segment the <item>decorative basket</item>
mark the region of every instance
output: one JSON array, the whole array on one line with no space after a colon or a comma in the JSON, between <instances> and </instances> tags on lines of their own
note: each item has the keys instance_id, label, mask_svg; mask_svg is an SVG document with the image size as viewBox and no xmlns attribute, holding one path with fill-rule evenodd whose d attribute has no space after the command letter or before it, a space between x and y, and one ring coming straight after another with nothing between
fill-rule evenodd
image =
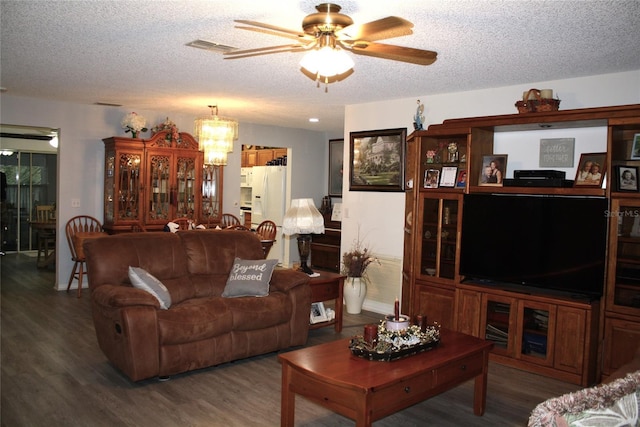
<instances>
[{"instance_id":1,"label":"decorative basket","mask_svg":"<svg viewBox=\"0 0 640 427\"><path fill-rule=\"evenodd\" d=\"M543 112L558 111L560 102L560 99L545 99L541 98L540 90L536 89L530 89L527 93L524 100L515 102L515 105L519 113ZM531 94L534 94L535 99L530 99Z\"/></svg>"}]
</instances>

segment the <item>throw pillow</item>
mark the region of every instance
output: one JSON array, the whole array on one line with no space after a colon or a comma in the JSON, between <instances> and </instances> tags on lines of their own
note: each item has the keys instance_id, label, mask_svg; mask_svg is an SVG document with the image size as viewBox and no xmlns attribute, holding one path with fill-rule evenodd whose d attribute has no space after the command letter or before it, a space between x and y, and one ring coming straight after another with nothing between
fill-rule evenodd
<instances>
[{"instance_id":1,"label":"throw pillow","mask_svg":"<svg viewBox=\"0 0 640 427\"><path fill-rule=\"evenodd\" d=\"M251 296L260 297L269 295L269 285L272 273L278 261L277 259L243 260L236 257L222 295L224 297L234 297Z\"/></svg>"},{"instance_id":2,"label":"throw pillow","mask_svg":"<svg viewBox=\"0 0 640 427\"><path fill-rule=\"evenodd\" d=\"M168 309L171 305L171 297L167 288L162 282L142 268L130 266L128 272L129 278L133 286L136 288L144 290L153 295L159 301L161 309Z\"/></svg>"}]
</instances>

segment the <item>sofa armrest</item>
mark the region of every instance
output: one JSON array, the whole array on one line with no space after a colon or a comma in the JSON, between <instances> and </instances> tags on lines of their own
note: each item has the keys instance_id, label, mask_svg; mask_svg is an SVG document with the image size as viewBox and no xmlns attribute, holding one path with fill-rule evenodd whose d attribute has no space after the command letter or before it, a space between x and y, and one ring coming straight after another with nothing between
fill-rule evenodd
<instances>
[{"instance_id":1,"label":"sofa armrest","mask_svg":"<svg viewBox=\"0 0 640 427\"><path fill-rule=\"evenodd\" d=\"M105 307L110 307L114 308L140 305L145 306L151 306L160 309L159 301L151 294L143 290L131 287L116 285L103 285L93 290L91 297L95 303Z\"/></svg>"},{"instance_id":2,"label":"sofa armrest","mask_svg":"<svg viewBox=\"0 0 640 427\"><path fill-rule=\"evenodd\" d=\"M278 268L273 271L270 284L270 289L276 291L287 292L295 287L307 284L310 279L308 275L293 269L278 269Z\"/></svg>"}]
</instances>

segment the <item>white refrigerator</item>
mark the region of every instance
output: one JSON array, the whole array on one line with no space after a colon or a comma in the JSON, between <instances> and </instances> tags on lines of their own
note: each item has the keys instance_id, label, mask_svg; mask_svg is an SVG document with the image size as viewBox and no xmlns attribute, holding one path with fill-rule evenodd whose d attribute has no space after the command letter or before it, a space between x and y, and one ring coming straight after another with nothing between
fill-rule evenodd
<instances>
[{"instance_id":1,"label":"white refrigerator","mask_svg":"<svg viewBox=\"0 0 640 427\"><path fill-rule=\"evenodd\" d=\"M256 229L261 222L265 220L271 220L277 225L276 240L269 253L268 259L277 259L282 263L284 259L284 236L282 233L283 220L285 212L286 174L286 166L254 166L252 171L251 192L251 215L252 229Z\"/></svg>"}]
</instances>

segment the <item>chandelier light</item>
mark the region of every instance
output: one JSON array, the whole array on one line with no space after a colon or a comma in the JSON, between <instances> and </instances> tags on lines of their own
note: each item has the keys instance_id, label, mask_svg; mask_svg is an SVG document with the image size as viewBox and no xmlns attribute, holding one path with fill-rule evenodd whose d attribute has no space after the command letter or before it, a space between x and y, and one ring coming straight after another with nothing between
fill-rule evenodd
<instances>
[{"instance_id":1,"label":"chandelier light","mask_svg":"<svg viewBox=\"0 0 640 427\"><path fill-rule=\"evenodd\" d=\"M227 165L227 154L233 151L233 141L238 139L238 122L233 119L225 118L218 116L218 109L217 105L209 105L211 112L211 116L202 117L195 120L195 137L199 144L199 150L204 151L204 163L208 165Z\"/></svg>"}]
</instances>

